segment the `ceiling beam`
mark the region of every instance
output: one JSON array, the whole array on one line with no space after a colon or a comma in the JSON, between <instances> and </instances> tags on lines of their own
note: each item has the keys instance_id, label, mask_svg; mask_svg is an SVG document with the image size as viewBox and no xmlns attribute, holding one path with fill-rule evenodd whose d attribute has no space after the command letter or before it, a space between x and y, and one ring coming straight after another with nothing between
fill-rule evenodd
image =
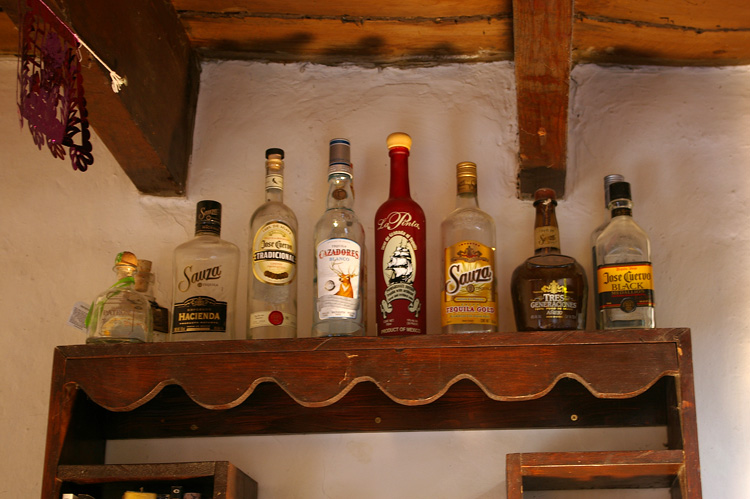
<instances>
[{"instance_id":1,"label":"ceiling beam","mask_svg":"<svg viewBox=\"0 0 750 499\"><path fill-rule=\"evenodd\" d=\"M519 140L518 196L523 199L531 198L535 190L542 187L554 188L559 198L564 196L567 152L568 110L569 85L572 62L573 0L519 0L513 2L514 24L514 51L517 97Z\"/></svg>"},{"instance_id":2,"label":"ceiling beam","mask_svg":"<svg viewBox=\"0 0 750 499\"><path fill-rule=\"evenodd\" d=\"M127 78L127 85L117 94L111 90L109 71L83 50L82 74L90 124L140 192L160 196L175 196L184 194L190 155L200 73L198 60L170 3L162 0L130 0L126 2L82 2L75 0L59 0L46 2L65 23L117 74ZM0 0L0 6L18 26L19 18L16 0Z\"/></svg>"}]
</instances>

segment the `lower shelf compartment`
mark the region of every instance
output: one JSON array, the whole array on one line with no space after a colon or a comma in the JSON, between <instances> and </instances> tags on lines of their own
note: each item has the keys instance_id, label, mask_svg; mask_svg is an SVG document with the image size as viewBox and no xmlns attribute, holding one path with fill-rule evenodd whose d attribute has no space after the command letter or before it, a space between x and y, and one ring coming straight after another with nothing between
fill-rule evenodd
<instances>
[{"instance_id":1,"label":"lower shelf compartment","mask_svg":"<svg viewBox=\"0 0 750 499\"><path fill-rule=\"evenodd\" d=\"M641 488L666 488L679 490L679 479L684 466L684 452L680 450L643 451L562 452L558 453L529 453L509 454L506 459L507 499L522 499L524 490L612 489Z\"/></svg>"},{"instance_id":2,"label":"lower shelf compartment","mask_svg":"<svg viewBox=\"0 0 750 499\"><path fill-rule=\"evenodd\" d=\"M62 481L61 493L87 494L97 499L121 499L126 491L140 491L161 494L168 494L172 486L182 486L183 492L192 492L201 494L201 499L257 499L257 482L227 461L203 462L152 464L67 465L59 465L58 470L58 480Z\"/></svg>"}]
</instances>

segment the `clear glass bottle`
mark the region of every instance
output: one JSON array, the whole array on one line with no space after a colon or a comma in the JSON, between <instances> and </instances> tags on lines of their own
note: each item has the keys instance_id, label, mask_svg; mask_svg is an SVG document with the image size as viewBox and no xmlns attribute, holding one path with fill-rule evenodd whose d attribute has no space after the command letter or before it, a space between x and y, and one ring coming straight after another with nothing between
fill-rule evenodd
<instances>
[{"instance_id":1,"label":"clear glass bottle","mask_svg":"<svg viewBox=\"0 0 750 499\"><path fill-rule=\"evenodd\" d=\"M424 212L417 202L411 199L408 170L408 160L412 143L408 134L398 132L388 135L387 142L390 159L390 182L389 197L378 209L375 216L376 280L377 334L381 336L416 335L426 334L426 225Z\"/></svg>"},{"instance_id":2,"label":"clear glass bottle","mask_svg":"<svg viewBox=\"0 0 750 499\"><path fill-rule=\"evenodd\" d=\"M93 301L86 319L87 333L86 343L131 343L150 342L152 334L152 314L149 302L145 295L136 291L134 277L137 271L138 260L132 252L122 252L116 256L114 269L118 280Z\"/></svg>"},{"instance_id":3,"label":"clear glass bottle","mask_svg":"<svg viewBox=\"0 0 750 499\"><path fill-rule=\"evenodd\" d=\"M297 234L298 224L295 214L283 201L284 150L276 148L266 150L265 202L252 214L250 225L248 288L248 324L247 339L284 338L294 338L297 334Z\"/></svg>"},{"instance_id":4,"label":"clear glass bottle","mask_svg":"<svg viewBox=\"0 0 750 499\"><path fill-rule=\"evenodd\" d=\"M572 257L561 254L559 232L555 209L557 205L555 191L546 187L535 191L534 204L536 211L534 235L534 255L526 260L514 270L511 280L511 293L517 331L586 329L587 279L583 267Z\"/></svg>"},{"instance_id":5,"label":"clear glass bottle","mask_svg":"<svg viewBox=\"0 0 750 499\"><path fill-rule=\"evenodd\" d=\"M596 240L597 280L599 297L597 313L602 329L635 328L655 328L654 307L654 292L650 242L648 235L632 218L632 200L629 182L616 182L609 186L612 219Z\"/></svg>"},{"instance_id":6,"label":"clear glass bottle","mask_svg":"<svg viewBox=\"0 0 750 499\"><path fill-rule=\"evenodd\" d=\"M318 221L314 230L314 290L312 336L357 336L365 334L366 321L365 316L366 262L365 231L353 209L354 193L352 182L353 169L350 160L350 142L346 139L331 139L330 144L330 158L328 172L329 189L324 213Z\"/></svg>"},{"instance_id":7,"label":"clear glass bottle","mask_svg":"<svg viewBox=\"0 0 750 499\"><path fill-rule=\"evenodd\" d=\"M153 332L152 341L157 342L162 342L168 340L169 326L168 328L169 316L169 310L159 305L156 300L154 295L153 288L155 281L155 277L152 271L152 261L138 258L137 272L135 276L135 290L145 295L149 302L151 307L153 320Z\"/></svg>"},{"instance_id":8,"label":"clear glass bottle","mask_svg":"<svg viewBox=\"0 0 750 499\"><path fill-rule=\"evenodd\" d=\"M596 276L597 268L596 245L596 241L598 237L611 220L611 212L609 208L610 198L609 187L612 183L624 181L623 175L617 174L611 174L604 177L604 205L606 212L605 220L593 231L590 238L592 255L592 261L594 276ZM597 279L593 278L593 284L594 288L593 292L596 312L595 316L596 328L601 330L600 316L598 312L599 308L599 296Z\"/></svg>"},{"instance_id":9,"label":"clear glass bottle","mask_svg":"<svg viewBox=\"0 0 750 499\"><path fill-rule=\"evenodd\" d=\"M237 282L240 257L240 252L237 246L220 238L221 228L221 203L210 200L204 200L197 203L196 214L195 237L177 247L174 252L173 265L172 316L170 332L170 341L236 339L235 324Z\"/></svg>"},{"instance_id":10,"label":"clear glass bottle","mask_svg":"<svg viewBox=\"0 0 750 499\"><path fill-rule=\"evenodd\" d=\"M496 331L498 318L495 264L495 220L479 208L477 196L477 168L474 162L462 162L457 165L457 188L456 207L441 224L442 260L441 269L444 285L441 295L442 333L490 332Z\"/></svg>"}]
</instances>

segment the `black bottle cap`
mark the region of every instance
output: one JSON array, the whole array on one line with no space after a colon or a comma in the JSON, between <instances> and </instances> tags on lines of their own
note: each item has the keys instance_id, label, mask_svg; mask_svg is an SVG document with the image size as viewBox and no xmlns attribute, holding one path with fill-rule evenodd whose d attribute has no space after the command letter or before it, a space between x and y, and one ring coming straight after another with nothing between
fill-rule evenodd
<instances>
[{"instance_id":1,"label":"black bottle cap","mask_svg":"<svg viewBox=\"0 0 750 499\"><path fill-rule=\"evenodd\" d=\"M211 200L203 200L197 203L195 229L196 233L213 233L219 236L221 228L221 203Z\"/></svg>"},{"instance_id":2,"label":"black bottle cap","mask_svg":"<svg viewBox=\"0 0 750 499\"><path fill-rule=\"evenodd\" d=\"M625 199L632 200L630 186L628 182L623 181L612 183L609 187L609 198L611 202L618 199Z\"/></svg>"},{"instance_id":3,"label":"black bottle cap","mask_svg":"<svg viewBox=\"0 0 750 499\"><path fill-rule=\"evenodd\" d=\"M270 148L265 151L265 155L266 159L268 159L270 155L280 155L282 160L283 158L284 160L284 153L283 149L277 148Z\"/></svg>"}]
</instances>

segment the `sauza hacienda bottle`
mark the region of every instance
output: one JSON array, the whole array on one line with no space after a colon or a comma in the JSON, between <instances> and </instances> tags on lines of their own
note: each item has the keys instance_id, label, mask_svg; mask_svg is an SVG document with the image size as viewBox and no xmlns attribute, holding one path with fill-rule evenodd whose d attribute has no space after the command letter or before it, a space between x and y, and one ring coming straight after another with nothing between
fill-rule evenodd
<instances>
[{"instance_id":1,"label":"sauza hacienda bottle","mask_svg":"<svg viewBox=\"0 0 750 499\"><path fill-rule=\"evenodd\" d=\"M426 226L424 211L410 196L408 169L408 161L412 140L406 133L394 133L388 136L387 143L391 164L390 190L389 197L378 209L375 217L377 334L381 336L426 334L426 315L425 304L426 282Z\"/></svg>"},{"instance_id":2,"label":"sauza hacienda bottle","mask_svg":"<svg viewBox=\"0 0 750 499\"><path fill-rule=\"evenodd\" d=\"M630 184L626 182L616 182L609 186L610 199L611 221L598 237L596 243L597 278L599 298L597 312L601 329L632 328L655 328L653 273L651 259L649 237L641 227L633 220Z\"/></svg>"},{"instance_id":3,"label":"sauza hacienda bottle","mask_svg":"<svg viewBox=\"0 0 750 499\"><path fill-rule=\"evenodd\" d=\"M250 242L248 284L248 324L247 337L251 339L274 338L292 338L296 336L297 314L297 220L292 210L283 203L283 186L284 150L276 148L266 150L266 172L265 181L266 201L252 215L250 225Z\"/></svg>"},{"instance_id":4,"label":"sauza hacienda bottle","mask_svg":"<svg viewBox=\"0 0 750 499\"><path fill-rule=\"evenodd\" d=\"M366 276L365 231L353 210L354 196L352 184L353 169L350 160L350 142L346 139L332 139L330 143L330 157L328 173L329 188L325 211L314 228L314 270L313 336L348 336L365 334L365 304Z\"/></svg>"},{"instance_id":5,"label":"sauza hacienda bottle","mask_svg":"<svg viewBox=\"0 0 750 499\"><path fill-rule=\"evenodd\" d=\"M477 197L477 165L468 161L457 164L457 188L456 209L441 223L441 236L443 252L441 269L444 285L441 298L442 333L483 332L495 331L497 327L497 303L495 265L495 225L493 219L479 208Z\"/></svg>"},{"instance_id":6,"label":"sauza hacienda bottle","mask_svg":"<svg viewBox=\"0 0 750 499\"><path fill-rule=\"evenodd\" d=\"M598 285L596 277L597 266L596 247L596 240L601 233L607 226L611 219L611 212L609 208L610 198L609 187L612 183L617 182L624 181L624 177L619 174L612 174L604 177L604 206L606 210L606 218L592 233L590 238L592 251L592 260L595 278L593 279L595 307L597 313L595 314L596 328L601 329L600 317L598 312L599 308L599 300Z\"/></svg>"},{"instance_id":7,"label":"sauza hacienda bottle","mask_svg":"<svg viewBox=\"0 0 750 499\"><path fill-rule=\"evenodd\" d=\"M236 292L240 253L237 246L220 238L221 226L221 203L205 199L197 204L196 214L195 237L177 247L174 252L172 314L170 341L235 339L234 316L236 312Z\"/></svg>"},{"instance_id":8,"label":"sauza hacienda bottle","mask_svg":"<svg viewBox=\"0 0 750 499\"><path fill-rule=\"evenodd\" d=\"M114 270L117 276L117 281L94 300L86 317L87 335L86 343L134 343L151 341L152 333L152 313L150 304L146 296L134 289L138 261L134 254L130 252L122 252L116 256Z\"/></svg>"},{"instance_id":9,"label":"sauza hacienda bottle","mask_svg":"<svg viewBox=\"0 0 750 499\"><path fill-rule=\"evenodd\" d=\"M584 269L573 257L561 255L559 233L555 210L556 202L554 189L543 188L537 190L534 195L536 212L534 235L535 250L533 255L515 269L511 279L511 292L517 331L585 329L586 321L587 281Z\"/></svg>"}]
</instances>

